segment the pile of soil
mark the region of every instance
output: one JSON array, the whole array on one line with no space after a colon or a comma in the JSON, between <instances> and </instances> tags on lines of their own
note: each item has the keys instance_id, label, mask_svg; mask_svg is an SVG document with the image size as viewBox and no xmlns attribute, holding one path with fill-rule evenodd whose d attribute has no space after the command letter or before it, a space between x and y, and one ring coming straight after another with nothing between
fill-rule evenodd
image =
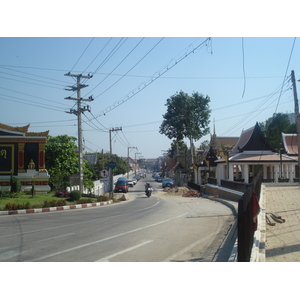
<instances>
[{"instance_id":1,"label":"pile of soil","mask_svg":"<svg viewBox=\"0 0 300 300\"><path fill-rule=\"evenodd\" d=\"M199 197L200 195L200 193L194 190L191 190L186 187L176 187L170 188L172 187L167 187L163 190L167 196L174 196L191 197Z\"/></svg>"}]
</instances>

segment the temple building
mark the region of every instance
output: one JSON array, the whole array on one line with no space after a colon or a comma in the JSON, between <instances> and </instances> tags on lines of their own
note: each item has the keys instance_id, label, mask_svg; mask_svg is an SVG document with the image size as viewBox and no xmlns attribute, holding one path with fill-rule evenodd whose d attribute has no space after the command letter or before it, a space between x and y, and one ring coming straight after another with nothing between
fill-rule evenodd
<instances>
[{"instance_id":1,"label":"temple building","mask_svg":"<svg viewBox=\"0 0 300 300\"><path fill-rule=\"evenodd\" d=\"M13 127L0 123L0 189L3 191L10 191L11 181L12 176L16 177L20 180L22 187L22 191L31 191L33 184L36 192L46 192L50 191L50 187L48 183L50 177L45 167L45 150L46 142L49 131L43 132L28 132L30 124L22 127Z\"/></svg>"},{"instance_id":2,"label":"temple building","mask_svg":"<svg viewBox=\"0 0 300 300\"><path fill-rule=\"evenodd\" d=\"M289 182L294 182L299 178L298 169L298 147L290 148L294 145L290 143L295 142L295 138L284 139L284 143L285 147L288 151L277 151L272 148L264 136L257 122L254 127L248 129L242 132L238 141L229 154L229 159L222 158L217 161L217 172L216 177L219 184L221 179L250 183L251 181L259 171L262 171L264 182L278 182L282 181ZM293 153L289 153L290 149L293 149Z\"/></svg>"}]
</instances>

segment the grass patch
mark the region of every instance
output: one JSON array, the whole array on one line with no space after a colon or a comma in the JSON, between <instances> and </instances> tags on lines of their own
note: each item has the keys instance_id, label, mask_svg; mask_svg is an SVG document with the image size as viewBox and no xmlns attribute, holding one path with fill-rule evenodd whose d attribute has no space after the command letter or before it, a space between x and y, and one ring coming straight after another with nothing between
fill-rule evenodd
<instances>
[{"instance_id":1,"label":"grass patch","mask_svg":"<svg viewBox=\"0 0 300 300\"><path fill-rule=\"evenodd\" d=\"M7 210L6 207L8 204L12 204L9 206L15 208L19 206L21 210L23 205L24 209L31 208L40 208L45 207L45 203L53 203L55 202L59 204L66 202L62 205L72 205L77 204L90 203L104 201L108 201L109 199L103 196L99 196L98 198L82 197L77 201L69 201L69 198L60 197L56 197L54 192L50 192L48 193L37 193L33 198L32 195L22 194L24 193L10 195L7 193L0 195L0 211ZM29 203L29 208L28 206Z\"/></svg>"}]
</instances>

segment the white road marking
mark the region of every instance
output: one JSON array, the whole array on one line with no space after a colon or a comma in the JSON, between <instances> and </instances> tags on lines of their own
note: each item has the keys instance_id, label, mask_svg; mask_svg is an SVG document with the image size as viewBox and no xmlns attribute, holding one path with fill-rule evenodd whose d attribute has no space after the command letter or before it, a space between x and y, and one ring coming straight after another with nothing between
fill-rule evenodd
<instances>
[{"instance_id":1,"label":"white road marking","mask_svg":"<svg viewBox=\"0 0 300 300\"><path fill-rule=\"evenodd\" d=\"M206 240L208 240L211 236L215 234L216 233L213 233L201 239L184 248L171 256L165 259L164 261L167 262L174 260L175 258L185 253L196 246L201 243L201 244Z\"/></svg>"},{"instance_id":2,"label":"white road marking","mask_svg":"<svg viewBox=\"0 0 300 300\"><path fill-rule=\"evenodd\" d=\"M60 251L47 255L37 258L31 261L37 261L49 258L55 256L59 255L72 251L76 250L93 245L109 240L122 236L136 232L142 230L150 228L167 222L174 220L183 216L187 214L185 213L183 214L182 214L173 218L168 219L152 224L142 227L141 227L125 232L112 236L98 240L88 243L80 245L64 250Z\"/></svg>"},{"instance_id":3,"label":"white road marking","mask_svg":"<svg viewBox=\"0 0 300 300\"><path fill-rule=\"evenodd\" d=\"M97 262L109 262L109 258L110 259L117 256L133 250L145 245L149 243L153 242L153 240L149 240L149 241L144 242L137 245L123 250L113 254L105 257L101 259L96 261Z\"/></svg>"},{"instance_id":4,"label":"white road marking","mask_svg":"<svg viewBox=\"0 0 300 300\"><path fill-rule=\"evenodd\" d=\"M16 246L14 247L12 247L0 249L0 261L4 261L4 260L12 258L12 257L22 255L32 250L30 250L20 251L15 249L20 249L20 246ZM23 243L21 246L24 247L24 246L33 244L46 241L55 239L63 237L74 234L76 233L70 233L68 234L62 235L44 239L34 241L34 242L27 243Z\"/></svg>"}]
</instances>

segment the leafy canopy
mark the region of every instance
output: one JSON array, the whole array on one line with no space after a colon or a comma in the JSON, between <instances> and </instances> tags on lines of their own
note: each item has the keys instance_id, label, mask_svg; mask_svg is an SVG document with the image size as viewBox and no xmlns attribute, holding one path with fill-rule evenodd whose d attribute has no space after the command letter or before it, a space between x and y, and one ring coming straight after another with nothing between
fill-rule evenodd
<instances>
[{"instance_id":1,"label":"leafy canopy","mask_svg":"<svg viewBox=\"0 0 300 300\"><path fill-rule=\"evenodd\" d=\"M282 137L282 132L285 133L296 133L296 124L291 124L290 120L289 119L288 114L278 113L272 117L268 118L265 122L259 124L262 131L266 137L267 139L274 148L279 148L281 143Z\"/></svg>"},{"instance_id":2,"label":"leafy canopy","mask_svg":"<svg viewBox=\"0 0 300 300\"><path fill-rule=\"evenodd\" d=\"M78 155L76 151L77 147L75 143L76 138L65 135L61 135L56 137L48 136L47 143L45 149L45 164L50 176L50 183L52 187L57 188L64 188L70 185L69 176L78 172Z\"/></svg>"},{"instance_id":3,"label":"leafy canopy","mask_svg":"<svg viewBox=\"0 0 300 300\"><path fill-rule=\"evenodd\" d=\"M197 140L210 132L208 127L210 114L211 111L209 107L210 98L197 92L193 92L192 97L182 91L174 95L167 99L166 107L167 105L167 112L163 116L164 119L160 127L160 133L166 135L170 139L182 140L186 138Z\"/></svg>"}]
</instances>

